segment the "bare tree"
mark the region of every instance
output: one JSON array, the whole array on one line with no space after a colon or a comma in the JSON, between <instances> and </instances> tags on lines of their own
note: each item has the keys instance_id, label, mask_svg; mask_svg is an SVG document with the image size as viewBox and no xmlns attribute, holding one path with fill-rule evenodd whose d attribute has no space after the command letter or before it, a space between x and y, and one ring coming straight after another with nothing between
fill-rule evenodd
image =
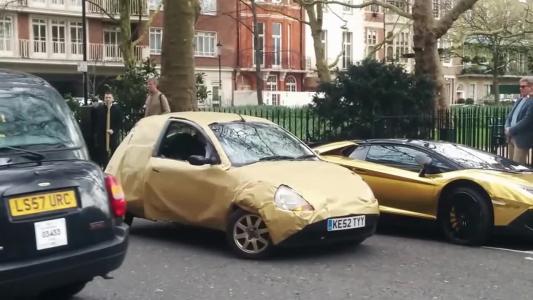
<instances>
[{"instance_id":1,"label":"bare tree","mask_svg":"<svg viewBox=\"0 0 533 300\"><path fill-rule=\"evenodd\" d=\"M520 64L520 56L526 56L531 47L531 35L533 31L533 24L530 20L533 16L531 4L514 0L482 0L475 5L470 13L463 15L454 27L453 40L458 46L455 52L462 56L464 61L469 61L478 66L477 71L492 74L494 100L499 101L499 89L500 77L506 73L512 64Z\"/></svg>"},{"instance_id":2,"label":"bare tree","mask_svg":"<svg viewBox=\"0 0 533 300\"><path fill-rule=\"evenodd\" d=\"M395 0L391 1L371 0L364 0L362 4L349 4L344 1L324 0L294 0L299 3L307 12L311 29L317 61L317 70L320 81L330 81L330 73L323 59L323 50L320 41L320 37L322 33L323 7L325 4L334 5L339 5L359 9L367 7L371 5L378 5L392 12L413 22L413 48L415 56L415 73L428 76L436 82L436 94L437 106L441 108L447 107L448 103L444 100L444 86L438 50L438 39L446 34L456 20L466 11L470 9L479 0L457 0L453 4L451 0L440 0L449 6L442 10L441 18L437 19L433 16L433 5L432 1L426 0Z\"/></svg>"}]
</instances>

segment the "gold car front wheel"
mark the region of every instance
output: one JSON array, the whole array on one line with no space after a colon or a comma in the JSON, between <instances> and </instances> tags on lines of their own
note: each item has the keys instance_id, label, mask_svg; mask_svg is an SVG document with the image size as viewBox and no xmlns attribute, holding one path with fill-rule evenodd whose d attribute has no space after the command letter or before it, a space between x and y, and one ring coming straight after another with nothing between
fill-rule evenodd
<instances>
[{"instance_id":1,"label":"gold car front wheel","mask_svg":"<svg viewBox=\"0 0 533 300\"><path fill-rule=\"evenodd\" d=\"M471 187L461 186L453 189L450 193L441 207L439 218L440 224L443 231L448 240L457 244L473 246L479 246L486 242L492 230L493 225L491 209L485 196L477 189Z\"/></svg>"},{"instance_id":2,"label":"gold car front wheel","mask_svg":"<svg viewBox=\"0 0 533 300\"><path fill-rule=\"evenodd\" d=\"M227 241L234 252L240 257L254 259L263 258L269 255L272 247L272 243L270 240L268 229L261 216L241 209L237 209L230 216L227 229Z\"/></svg>"}]
</instances>

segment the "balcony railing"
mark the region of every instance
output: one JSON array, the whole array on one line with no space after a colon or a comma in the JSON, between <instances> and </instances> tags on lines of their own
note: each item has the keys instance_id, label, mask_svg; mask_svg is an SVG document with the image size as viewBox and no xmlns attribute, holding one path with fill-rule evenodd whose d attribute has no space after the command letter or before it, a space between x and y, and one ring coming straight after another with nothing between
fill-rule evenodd
<instances>
[{"instance_id":1,"label":"balcony railing","mask_svg":"<svg viewBox=\"0 0 533 300\"><path fill-rule=\"evenodd\" d=\"M305 69L305 57L303 57L301 52L295 51L266 51L262 53L261 58L259 62L262 68L267 69L294 70L300 70ZM255 52L251 49L248 49L241 51L241 59L240 63L241 67L247 68L251 68L255 67Z\"/></svg>"},{"instance_id":2,"label":"balcony railing","mask_svg":"<svg viewBox=\"0 0 533 300\"><path fill-rule=\"evenodd\" d=\"M14 8L18 7L41 8L60 10L77 12L81 13L82 0L66 0L53 2L50 0L41 1L27 0L0 0L0 6L7 5L7 8L13 7ZM92 0L86 2L88 13L106 15L104 14L115 15L119 15L120 11L119 0ZM148 8L148 4L146 0L132 0L130 11L130 15L137 15L148 16L149 12Z\"/></svg>"},{"instance_id":3,"label":"balcony railing","mask_svg":"<svg viewBox=\"0 0 533 300\"><path fill-rule=\"evenodd\" d=\"M97 13L95 14L105 13L113 15L117 15L121 13L120 12L119 0L91 0L91 2L87 2L88 6L87 8L90 13ZM143 0L142 1L136 0L131 0L130 13L132 15L148 15L148 2Z\"/></svg>"},{"instance_id":4,"label":"balcony railing","mask_svg":"<svg viewBox=\"0 0 533 300\"><path fill-rule=\"evenodd\" d=\"M83 53L83 45L79 42L73 42L55 41L51 42L36 40L18 39L18 45L16 40L2 40L0 44L0 59L7 57L12 58L39 59L61 61L81 61ZM87 60L97 63L103 63L107 62L114 63L122 63L122 53L118 44L109 44L89 43L87 50ZM135 60L139 61L149 57L149 50L147 46L136 46L134 49Z\"/></svg>"}]
</instances>

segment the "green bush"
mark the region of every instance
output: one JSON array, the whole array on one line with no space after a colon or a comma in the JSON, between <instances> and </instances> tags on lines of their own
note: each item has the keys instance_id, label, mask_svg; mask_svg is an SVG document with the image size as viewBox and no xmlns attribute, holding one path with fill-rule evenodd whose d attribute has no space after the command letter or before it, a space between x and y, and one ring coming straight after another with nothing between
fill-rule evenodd
<instances>
[{"instance_id":1,"label":"green bush","mask_svg":"<svg viewBox=\"0 0 533 300\"><path fill-rule=\"evenodd\" d=\"M356 138L383 137L400 134L411 137L420 137L422 133L421 129L430 118L424 118L433 112L434 88L434 82L426 77L418 77L408 73L400 65L385 64L372 60L366 60L359 64L351 66L347 71L337 71L335 81L328 83L324 83L320 85L311 105L312 110L320 117L325 119L331 127L337 129L331 139L344 138Z\"/></svg>"},{"instance_id":2,"label":"green bush","mask_svg":"<svg viewBox=\"0 0 533 300\"><path fill-rule=\"evenodd\" d=\"M465 104L466 102L464 98L460 98L458 99L457 99L456 103L459 104Z\"/></svg>"},{"instance_id":3,"label":"green bush","mask_svg":"<svg viewBox=\"0 0 533 300\"><path fill-rule=\"evenodd\" d=\"M472 98L468 98L465 100L465 104L469 105L473 105L474 103L474 99Z\"/></svg>"}]
</instances>

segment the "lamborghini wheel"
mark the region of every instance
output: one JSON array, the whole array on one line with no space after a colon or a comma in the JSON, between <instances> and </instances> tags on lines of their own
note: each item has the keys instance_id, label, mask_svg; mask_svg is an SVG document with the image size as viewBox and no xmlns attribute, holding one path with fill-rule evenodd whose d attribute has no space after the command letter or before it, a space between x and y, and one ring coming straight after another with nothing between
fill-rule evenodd
<instances>
[{"instance_id":1,"label":"lamborghini wheel","mask_svg":"<svg viewBox=\"0 0 533 300\"><path fill-rule=\"evenodd\" d=\"M259 215L238 209L231 214L227 228L227 242L235 253L242 258L256 259L263 258L269 255L272 247L272 243L270 240L268 229L262 218Z\"/></svg>"},{"instance_id":2,"label":"lamborghini wheel","mask_svg":"<svg viewBox=\"0 0 533 300\"><path fill-rule=\"evenodd\" d=\"M478 246L483 244L488 238L492 230L493 224L491 209L485 196L477 190L469 187L458 187L451 192L441 207L439 219L441 227L448 240L454 243L462 245Z\"/></svg>"}]
</instances>

